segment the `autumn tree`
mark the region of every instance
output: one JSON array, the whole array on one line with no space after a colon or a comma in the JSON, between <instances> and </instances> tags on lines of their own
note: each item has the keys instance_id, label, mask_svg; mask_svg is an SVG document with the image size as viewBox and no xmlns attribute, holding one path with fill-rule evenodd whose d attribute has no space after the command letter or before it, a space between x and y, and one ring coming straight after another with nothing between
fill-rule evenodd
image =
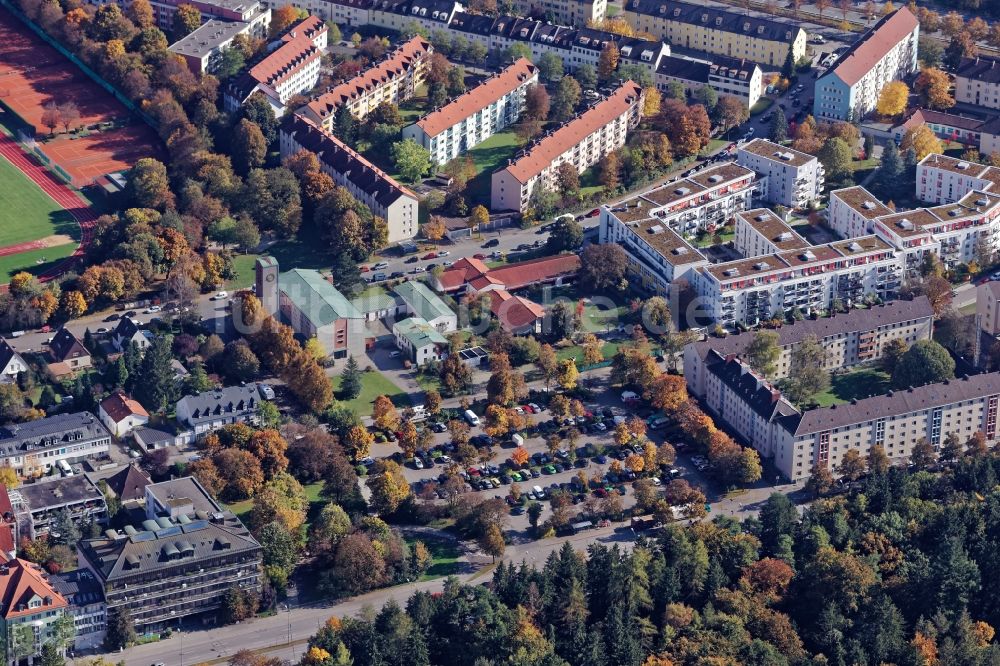
<instances>
[{"instance_id":1,"label":"autumn tree","mask_svg":"<svg viewBox=\"0 0 1000 666\"><path fill-rule=\"evenodd\" d=\"M908 129L904 135L900 147L904 152L912 148L915 152L918 161L930 154L939 154L944 152L944 146L928 125L921 125L917 127Z\"/></svg>"},{"instance_id":2,"label":"autumn tree","mask_svg":"<svg viewBox=\"0 0 1000 666\"><path fill-rule=\"evenodd\" d=\"M880 115L892 118L900 116L906 109L908 104L909 90L908 86L902 81L894 80L884 85L879 95L876 106L876 110Z\"/></svg>"},{"instance_id":3,"label":"autumn tree","mask_svg":"<svg viewBox=\"0 0 1000 666\"><path fill-rule=\"evenodd\" d=\"M951 81L947 74L941 70L933 67L926 67L921 70L913 87L920 97L921 104L928 108L938 110L947 110L956 104L955 100L950 93Z\"/></svg>"},{"instance_id":4,"label":"autumn tree","mask_svg":"<svg viewBox=\"0 0 1000 666\"><path fill-rule=\"evenodd\" d=\"M386 515L394 513L405 499L410 496L410 487L399 465L390 460L379 460L372 468L366 484L371 492L370 505L381 515Z\"/></svg>"},{"instance_id":5,"label":"autumn tree","mask_svg":"<svg viewBox=\"0 0 1000 666\"><path fill-rule=\"evenodd\" d=\"M362 425L358 424L350 428L344 437L343 444L352 457L356 461L368 456L370 452L370 447L374 442L374 438L368 430Z\"/></svg>"},{"instance_id":6,"label":"autumn tree","mask_svg":"<svg viewBox=\"0 0 1000 666\"><path fill-rule=\"evenodd\" d=\"M788 379L785 383L786 393L793 402L801 403L809 399L816 394L826 390L830 384L830 375L825 366L827 356L827 352L820 340L815 336L809 336L796 345L791 354Z\"/></svg>"},{"instance_id":7,"label":"autumn tree","mask_svg":"<svg viewBox=\"0 0 1000 666\"><path fill-rule=\"evenodd\" d=\"M389 397L384 395L380 395L375 398L373 405L372 419L374 426L380 430L394 432L399 429L401 421L400 415Z\"/></svg>"},{"instance_id":8,"label":"autumn tree","mask_svg":"<svg viewBox=\"0 0 1000 666\"><path fill-rule=\"evenodd\" d=\"M611 80L618 65L620 57L620 52L616 43L612 40L608 40L603 46L600 53L597 68L598 81L606 82Z\"/></svg>"},{"instance_id":9,"label":"autumn tree","mask_svg":"<svg viewBox=\"0 0 1000 666\"><path fill-rule=\"evenodd\" d=\"M779 335L773 331L761 329L754 333L750 343L744 352L744 356L751 367L765 376L773 376L777 369L777 362L780 356Z\"/></svg>"}]
</instances>

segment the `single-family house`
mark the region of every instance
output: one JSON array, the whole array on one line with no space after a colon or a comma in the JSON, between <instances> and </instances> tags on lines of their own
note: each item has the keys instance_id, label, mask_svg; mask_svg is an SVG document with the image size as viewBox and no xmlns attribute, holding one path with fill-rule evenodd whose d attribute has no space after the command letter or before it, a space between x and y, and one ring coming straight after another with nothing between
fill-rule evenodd
<instances>
[{"instance_id":1,"label":"single-family house","mask_svg":"<svg viewBox=\"0 0 1000 666\"><path fill-rule=\"evenodd\" d=\"M105 398L99 405L98 416L105 425L115 436L120 438L129 434L136 428L146 425L149 421L149 414L140 403L118 391Z\"/></svg>"},{"instance_id":2,"label":"single-family house","mask_svg":"<svg viewBox=\"0 0 1000 666\"><path fill-rule=\"evenodd\" d=\"M19 373L27 371L28 367L23 359L4 338L0 337L0 382L12 382L16 380Z\"/></svg>"}]
</instances>

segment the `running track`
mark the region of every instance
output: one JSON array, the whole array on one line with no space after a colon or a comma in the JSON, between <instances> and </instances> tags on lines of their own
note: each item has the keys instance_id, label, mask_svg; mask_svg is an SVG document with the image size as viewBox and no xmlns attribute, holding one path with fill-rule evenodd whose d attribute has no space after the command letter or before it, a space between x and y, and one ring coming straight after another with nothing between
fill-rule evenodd
<instances>
[{"instance_id":1,"label":"running track","mask_svg":"<svg viewBox=\"0 0 1000 666\"><path fill-rule=\"evenodd\" d=\"M26 154L17 143L5 134L0 133L0 154L35 183L60 206L69 212L81 227L81 241L74 253L59 264L39 275L39 280L43 282L49 281L65 272L83 256L86 248L90 241L96 216L90 208L86 206L79 196L31 157Z\"/></svg>"}]
</instances>

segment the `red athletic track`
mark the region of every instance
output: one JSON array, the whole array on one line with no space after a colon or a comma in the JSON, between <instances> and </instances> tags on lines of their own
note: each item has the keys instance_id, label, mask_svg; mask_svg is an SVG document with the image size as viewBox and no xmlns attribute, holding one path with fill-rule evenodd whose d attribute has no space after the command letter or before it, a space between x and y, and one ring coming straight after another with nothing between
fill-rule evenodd
<instances>
[{"instance_id":1,"label":"red athletic track","mask_svg":"<svg viewBox=\"0 0 1000 666\"><path fill-rule=\"evenodd\" d=\"M17 254L31 250L44 248L46 245L44 240L35 240L2 247L0 247L0 257Z\"/></svg>"},{"instance_id":2,"label":"red athletic track","mask_svg":"<svg viewBox=\"0 0 1000 666\"><path fill-rule=\"evenodd\" d=\"M33 159L23 152L19 145L6 135L0 132L0 154L35 183L51 198L74 217L81 229L81 241L74 253L56 266L37 276L41 282L49 281L66 271L82 257L91 237L93 225L96 219L94 212L82 202L81 198Z\"/></svg>"}]
</instances>

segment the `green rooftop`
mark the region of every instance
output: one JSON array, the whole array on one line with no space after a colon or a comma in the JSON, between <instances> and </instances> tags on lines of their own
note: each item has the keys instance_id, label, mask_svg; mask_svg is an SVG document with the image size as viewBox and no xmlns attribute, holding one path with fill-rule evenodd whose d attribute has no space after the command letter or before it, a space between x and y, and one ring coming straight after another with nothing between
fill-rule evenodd
<instances>
[{"instance_id":1,"label":"green rooftop","mask_svg":"<svg viewBox=\"0 0 1000 666\"><path fill-rule=\"evenodd\" d=\"M412 317L396 323L394 327L394 331L406 338L414 349L419 349L432 344L446 345L448 342L440 332L433 326L428 323L425 319L417 317Z\"/></svg>"},{"instance_id":2,"label":"green rooftop","mask_svg":"<svg viewBox=\"0 0 1000 666\"><path fill-rule=\"evenodd\" d=\"M339 319L363 319L364 315L354 305L317 271L308 269L293 269L280 275L280 288L300 311L307 316L314 326L319 327L331 324Z\"/></svg>"},{"instance_id":3,"label":"green rooftop","mask_svg":"<svg viewBox=\"0 0 1000 666\"><path fill-rule=\"evenodd\" d=\"M428 321L432 321L438 318L448 316L454 316L454 313L440 297L436 294L422 281L412 280L402 283L395 287L395 291L414 312L415 316Z\"/></svg>"}]
</instances>

